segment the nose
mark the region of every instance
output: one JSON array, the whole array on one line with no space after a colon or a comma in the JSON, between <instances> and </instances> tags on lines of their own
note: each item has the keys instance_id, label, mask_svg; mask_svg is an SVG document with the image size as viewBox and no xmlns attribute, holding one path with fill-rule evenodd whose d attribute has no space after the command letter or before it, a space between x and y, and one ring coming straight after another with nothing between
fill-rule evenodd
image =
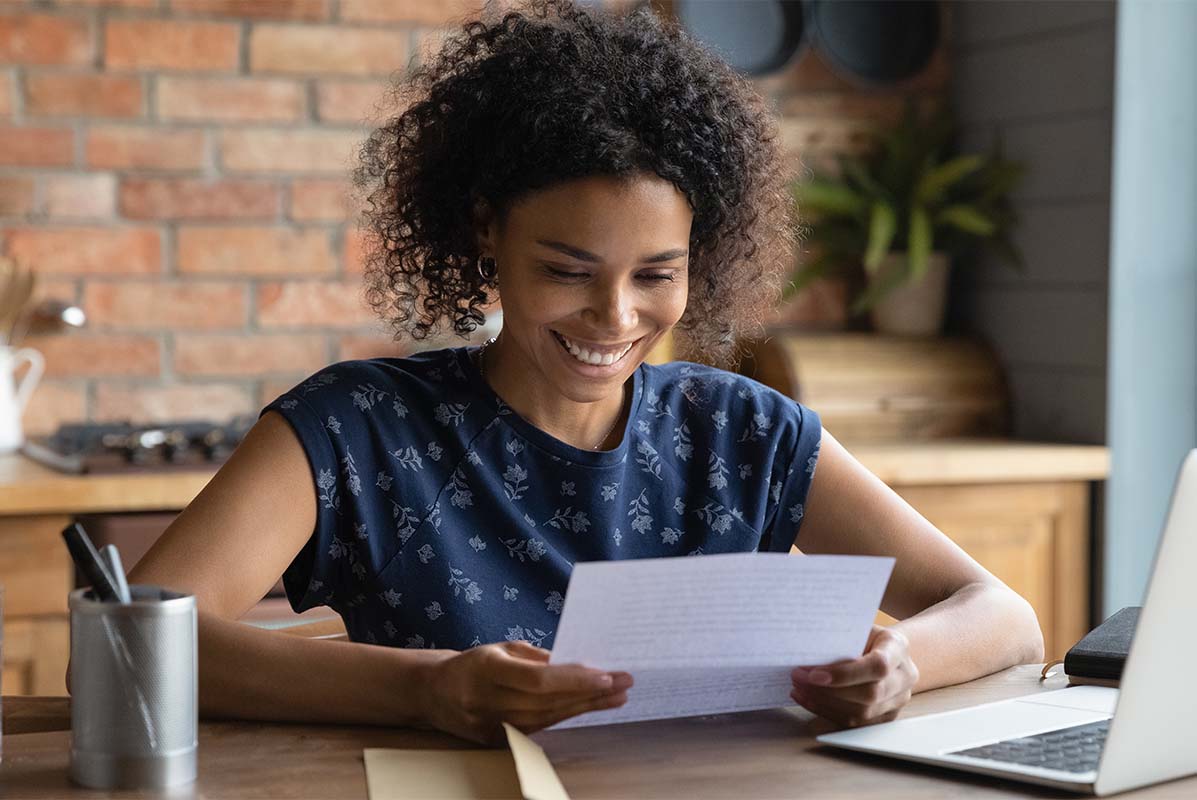
<instances>
[{"instance_id":1,"label":"nose","mask_svg":"<svg viewBox=\"0 0 1197 800\"><path fill-rule=\"evenodd\" d=\"M604 336L614 339L635 330L638 324L638 316L635 305L635 291L623 280L615 280L605 285L597 285L591 294L586 308L583 313L583 318Z\"/></svg>"}]
</instances>

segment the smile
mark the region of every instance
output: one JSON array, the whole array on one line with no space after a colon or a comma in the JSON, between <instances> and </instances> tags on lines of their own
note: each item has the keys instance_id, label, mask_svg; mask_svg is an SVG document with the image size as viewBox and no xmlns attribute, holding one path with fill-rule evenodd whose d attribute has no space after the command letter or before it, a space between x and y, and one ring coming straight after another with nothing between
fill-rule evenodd
<instances>
[{"instance_id":1,"label":"smile","mask_svg":"<svg viewBox=\"0 0 1197 800\"><path fill-rule=\"evenodd\" d=\"M560 344L579 362L595 366L609 366L621 360L639 340L638 339L625 345L618 345L614 347L603 347L592 344L583 345L573 341L555 331L551 331Z\"/></svg>"}]
</instances>

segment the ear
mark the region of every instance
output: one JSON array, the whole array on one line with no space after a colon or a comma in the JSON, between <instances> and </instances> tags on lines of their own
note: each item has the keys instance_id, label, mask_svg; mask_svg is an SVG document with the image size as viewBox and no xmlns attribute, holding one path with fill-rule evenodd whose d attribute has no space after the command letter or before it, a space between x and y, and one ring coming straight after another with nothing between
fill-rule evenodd
<instances>
[{"instance_id":1,"label":"ear","mask_svg":"<svg viewBox=\"0 0 1197 800\"><path fill-rule=\"evenodd\" d=\"M497 217L490 203L478 195L474 195L472 205L472 225L476 244L479 254L494 256L497 242Z\"/></svg>"}]
</instances>

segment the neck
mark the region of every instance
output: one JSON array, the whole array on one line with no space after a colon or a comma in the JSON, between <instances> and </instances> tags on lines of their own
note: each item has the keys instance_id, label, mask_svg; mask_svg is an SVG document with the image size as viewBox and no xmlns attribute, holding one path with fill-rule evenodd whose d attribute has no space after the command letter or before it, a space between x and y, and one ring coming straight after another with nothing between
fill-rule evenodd
<instances>
[{"instance_id":1,"label":"neck","mask_svg":"<svg viewBox=\"0 0 1197 800\"><path fill-rule=\"evenodd\" d=\"M608 395L595 401L579 402L563 396L546 381L529 380L528 376L533 374L531 365L524 364L512 348L504 347L501 335L482 351L482 360L479 366L485 379L500 398L525 420L558 439L582 450L604 450L614 448L621 440L626 417L627 398L632 382L627 381Z\"/></svg>"}]
</instances>

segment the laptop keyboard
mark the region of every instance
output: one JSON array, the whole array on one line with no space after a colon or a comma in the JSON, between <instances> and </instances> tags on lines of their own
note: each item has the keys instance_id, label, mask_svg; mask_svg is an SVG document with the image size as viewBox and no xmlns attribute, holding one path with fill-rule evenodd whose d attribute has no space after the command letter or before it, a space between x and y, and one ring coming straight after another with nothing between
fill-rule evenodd
<instances>
[{"instance_id":1,"label":"laptop keyboard","mask_svg":"<svg viewBox=\"0 0 1197 800\"><path fill-rule=\"evenodd\" d=\"M1096 771L1111 721L1107 720L994 743L953 752L949 754L1057 770L1074 773Z\"/></svg>"}]
</instances>

